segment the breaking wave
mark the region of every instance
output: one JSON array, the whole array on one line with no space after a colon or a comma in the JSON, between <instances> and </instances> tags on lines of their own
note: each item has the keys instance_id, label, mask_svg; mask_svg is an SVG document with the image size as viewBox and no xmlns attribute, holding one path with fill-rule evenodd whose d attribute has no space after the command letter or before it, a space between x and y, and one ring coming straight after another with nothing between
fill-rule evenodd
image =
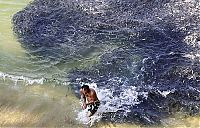
<instances>
[{"instance_id":1,"label":"breaking wave","mask_svg":"<svg viewBox=\"0 0 200 128\"><path fill-rule=\"evenodd\" d=\"M32 79L27 77L21 76L17 76L8 74L1 72L0 73L0 78L1 78L5 81L7 79L8 79L14 82L16 86L17 82L23 81L21 82L23 82L27 85L38 84L42 85L44 83L45 79L44 78L38 79L36 79L32 78Z\"/></svg>"}]
</instances>

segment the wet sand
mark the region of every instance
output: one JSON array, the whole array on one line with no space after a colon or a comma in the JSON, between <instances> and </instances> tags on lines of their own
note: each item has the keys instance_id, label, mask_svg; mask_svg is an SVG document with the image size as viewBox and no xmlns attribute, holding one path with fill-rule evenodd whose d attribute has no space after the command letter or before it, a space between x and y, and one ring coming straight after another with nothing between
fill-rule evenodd
<instances>
[{"instance_id":1,"label":"wet sand","mask_svg":"<svg viewBox=\"0 0 200 128\"><path fill-rule=\"evenodd\" d=\"M1 83L0 86L0 126L3 127L78 127L80 126L75 119L76 114L79 109L79 100L72 94L71 90L65 87L55 87L43 85L42 86L36 85L29 86L7 85Z\"/></svg>"}]
</instances>

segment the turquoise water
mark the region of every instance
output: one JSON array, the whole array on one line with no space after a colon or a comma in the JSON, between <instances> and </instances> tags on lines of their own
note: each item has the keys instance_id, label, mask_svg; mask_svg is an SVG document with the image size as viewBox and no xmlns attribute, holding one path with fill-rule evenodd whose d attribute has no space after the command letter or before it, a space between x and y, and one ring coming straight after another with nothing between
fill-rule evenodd
<instances>
[{"instance_id":1,"label":"turquoise water","mask_svg":"<svg viewBox=\"0 0 200 128\"><path fill-rule=\"evenodd\" d=\"M70 88L62 86L55 87L57 82L48 82L43 78L47 78L51 79L53 72L57 72L61 76L63 68L62 65L56 67L52 66L47 61L41 60L34 56L28 55L16 39L13 33L11 19L14 13L20 10L27 5L31 1L27 0L0 0L0 65L0 89L1 93L0 104L1 104L0 111L0 126L5 127L16 127L27 126L25 127L36 126L63 126L70 127L74 126L79 127L78 123L75 119L76 116L74 108L78 107L79 103L78 99L71 92ZM68 95L66 98L66 94Z\"/></svg>"}]
</instances>

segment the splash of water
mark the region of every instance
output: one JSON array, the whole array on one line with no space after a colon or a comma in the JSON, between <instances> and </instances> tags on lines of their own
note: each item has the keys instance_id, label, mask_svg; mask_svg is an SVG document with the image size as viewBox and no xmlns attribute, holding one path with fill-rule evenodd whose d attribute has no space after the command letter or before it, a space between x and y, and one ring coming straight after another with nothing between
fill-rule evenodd
<instances>
[{"instance_id":1,"label":"splash of water","mask_svg":"<svg viewBox=\"0 0 200 128\"><path fill-rule=\"evenodd\" d=\"M17 82L22 81L27 85L38 84L42 85L44 83L45 79L44 78L36 79L32 79L27 77L21 76L17 76L8 74L1 72L0 73L0 78L4 79L2 80L9 79L13 81L14 81L15 85L17 85Z\"/></svg>"}]
</instances>

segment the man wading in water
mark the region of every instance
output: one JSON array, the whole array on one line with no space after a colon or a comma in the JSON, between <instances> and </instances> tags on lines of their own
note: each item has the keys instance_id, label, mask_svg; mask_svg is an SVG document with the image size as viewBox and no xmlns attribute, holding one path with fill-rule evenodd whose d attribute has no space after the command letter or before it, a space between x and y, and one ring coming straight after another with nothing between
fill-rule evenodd
<instances>
[{"instance_id":1,"label":"man wading in water","mask_svg":"<svg viewBox=\"0 0 200 128\"><path fill-rule=\"evenodd\" d=\"M91 117L96 112L100 105L100 102L98 98L94 89L89 88L89 86L87 85L83 85L80 90L80 93L83 101L82 108L83 110L87 108L88 106L88 113L89 111L88 116L89 117ZM87 104L86 102L87 99Z\"/></svg>"}]
</instances>

